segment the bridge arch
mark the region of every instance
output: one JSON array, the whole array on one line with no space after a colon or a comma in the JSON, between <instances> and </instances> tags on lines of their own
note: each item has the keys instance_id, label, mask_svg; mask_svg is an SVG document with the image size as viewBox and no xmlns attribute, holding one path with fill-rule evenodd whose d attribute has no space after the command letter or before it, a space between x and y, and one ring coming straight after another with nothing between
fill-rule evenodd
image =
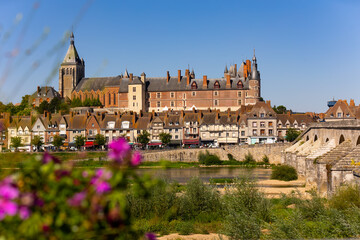
<instances>
[{"instance_id":1,"label":"bridge arch","mask_svg":"<svg viewBox=\"0 0 360 240\"><path fill-rule=\"evenodd\" d=\"M357 140L356 145L359 145L360 143L360 135Z\"/></svg>"},{"instance_id":2,"label":"bridge arch","mask_svg":"<svg viewBox=\"0 0 360 240\"><path fill-rule=\"evenodd\" d=\"M309 136L307 134L306 141L310 140L309 139Z\"/></svg>"},{"instance_id":3,"label":"bridge arch","mask_svg":"<svg viewBox=\"0 0 360 240\"><path fill-rule=\"evenodd\" d=\"M314 137L314 142L318 140L318 136L316 134Z\"/></svg>"},{"instance_id":4,"label":"bridge arch","mask_svg":"<svg viewBox=\"0 0 360 240\"><path fill-rule=\"evenodd\" d=\"M345 141L345 139L343 135L342 133L339 139L339 144L340 144Z\"/></svg>"},{"instance_id":5,"label":"bridge arch","mask_svg":"<svg viewBox=\"0 0 360 240\"><path fill-rule=\"evenodd\" d=\"M328 142L329 140L329 138L326 138L325 142Z\"/></svg>"}]
</instances>

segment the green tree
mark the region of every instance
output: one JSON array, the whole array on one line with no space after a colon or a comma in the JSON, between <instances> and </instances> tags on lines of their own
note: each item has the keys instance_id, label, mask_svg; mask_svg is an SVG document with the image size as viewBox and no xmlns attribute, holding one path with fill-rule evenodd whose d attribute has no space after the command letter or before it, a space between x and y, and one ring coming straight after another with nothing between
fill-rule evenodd
<instances>
[{"instance_id":1,"label":"green tree","mask_svg":"<svg viewBox=\"0 0 360 240\"><path fill-rule=\"evenodd\" d=\"M138 136L138 142L142 144L144 148L149 142L150 140L150 134L145 130L139 135Z\"/></svg>"},{"instance_id":2,"label":"green tree","mask_svg":"<svg viewBox=\"0 0 360 240\"><path fill-rule=\"evenodd\" d=\"M281 105L277 106L278 107L274 106L273 109L277 114L283 114L287 112L287 110L285 106Z\"/></svg>"},{"instance_id":3,"label":"green tree","mask_svg":"<svg viewBox=\"0 0 360 240\"><path fill-rule=\"evenodd\" d=\"M55 135L52 143L56 148L57 149L62 146L63 146L64 142L62 141L64 140L61 136L57 135Z\"/></svg>"},{"instance_id":4,"label":"green tree","mask_svg":"<svg viewBox=\"0 0 360 240\"><path fill-rule=\"evenodd\" d=\"M93 99L91 103L91 106L102 106L102 105L101 101L97 98L95 99Z\"/></svg>"},{"instance_id":5,"label":"green tree","mask_svg":"<svg viewBox=\"0 0 360 240\"><path fill-rule=\"evenodd\" d=\"M82 101L78 98L74 98L71 102L70 106L73 108L76 107L82 107L83 105Z\"/></svg>"},{"instance_id":6,"label":"green tree","mask_svg":"<svg viewBox=\"0 0 360 240\"><path fill-rule=\"evenodd\" d=\"M41 114L45 113L43 112L45 111L49 111L50 105L47 101L44 101L40 103L39 107L37 107L37 111Z\"/></svg>"},{"instance_id":7,"label":"green tree","mask_svg":"<svg viewBox=\"0 0 360 240\"><path fill-rule=\"evenodd\" d=\"M293 141L300 135L300 131L297 131L297 130L293 128L289 128L287 131L285 138L288 142L292 142Z\"/></svg>"},{"instance_id":8,"label":"green tree","mask_svg":"<svg viewBox=\"0 0 360 240\"><path fill-rule=\"evenodd\" d=\"M90 98L86 98L84 102L83 101L83 106L90 107L92 104L92 100Z\"/></svg>"},{"instance_id":9,"label":"green tree","mask_svg":"<svg viewBox=\"0 0 360 240\"><path fill-rule=\"evenodd\" d=\"M15 151L18 151L18 149L21 145L22 147L22 141L21 137L12 137L11 140L11 147L15 148Z\"/></svg>"},{"instance_id":10,"label":"green tree","mask_svg":"<svg viewBox=\"0 0 360 240\"><path fill-rule=\"evenodd\" d=\"M55 113L56 110L58 112L60 109L60 104L62 103L61 99L57 98L53 98L50 102L49 104L48 111L52 113Z\"/></svg>"},{"instance_id":11,"label":"green tree","mask_svg":"<svg viewBox=\"0 0 360 240\"><path fill-rule=\"evenodd\" d=\"M81 135L77 135L75 138L75 145L77 148L78 149L79 149L83 146L85 145L85 142L86 138L85 137Z\"/></svg>"},{"instance_id":12,"label":"green tree","mask_svg":"<svg viewBox=\"0 0 360 240\"><path fill-rule=\"evenodd\" d=\"M95 137L95 144L96 144L101 147L102 146L104 146L106 142L106 140L105 136L101 134L97 134Z\"/></svg>"},{"instance_id":13,"label":"green tree","mask_svg":"<svg viewBox=\"0 0 360 240\"><path fill-rule=\"evenodd\" d=\"M35 146L38 152L40 149L40 148L43 144L43 142L40 136L36 135L35 135L33 139L31 140L31 144Z\"/></svg>"},{"instance_id":14,"label":"green tree","mask_svg":"<svg viewBox=\"0 0 360 240\"><path fill-rule=\"evenodd\" d=\"M159 136L161 141L164 145L168 145L170 143L172 136L171 134L167 133L163 133L165 132L159 134Z\"/></svg>"}]
</instances>

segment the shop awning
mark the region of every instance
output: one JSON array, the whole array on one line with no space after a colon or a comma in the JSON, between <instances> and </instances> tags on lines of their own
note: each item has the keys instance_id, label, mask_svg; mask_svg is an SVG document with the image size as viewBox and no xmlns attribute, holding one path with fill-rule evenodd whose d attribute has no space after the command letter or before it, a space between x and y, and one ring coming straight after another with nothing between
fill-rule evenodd
<instances>
[{"instance_id":1,"label":"shop awning","mask_svg":"<svg viewBox=\"0 0 360 240\"><path fill-rule=\"evenodd\" d=\"M151 142L153 143L149 143L148 146L159 146L163 143Z\"/></svg>"},{"instance_id":2,"label":"shop awning","mask_svg":"<svg viewBox=\"0 0 360 240\"><path fill-rule=\"evenodd\" d=\"M183 142L183 144L193 145L191 144L198 145L199 144L199 140L188 140L184 139Z\"/></svg>"},{"instance_id":3,"label":"shop awning","mask_svg":"<svg viewBox=\"0 0 360 240\"><path fill-rule=\"evenodd\" d=\"M85 143L85 147L91 147L97 144L94 143L94 141L86 141Z\"/></svg>"}]
</instances>

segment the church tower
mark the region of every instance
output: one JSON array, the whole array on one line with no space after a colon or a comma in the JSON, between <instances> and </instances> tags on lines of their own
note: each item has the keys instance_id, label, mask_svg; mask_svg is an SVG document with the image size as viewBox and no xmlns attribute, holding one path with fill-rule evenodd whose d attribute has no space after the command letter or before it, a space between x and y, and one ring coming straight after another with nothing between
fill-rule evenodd
<instances>
[{"instance_id":1,"label":"church tower","mask_svg":"<svg viewBox=\"0 0 360 240\"><path fill-rule=\"evenodd\" d=\"M80 58L75 47L74 40L74 35L75 34L71 33L70 40L70 45L67 52L65 57L60 67L59 72L59 92L62 97L71 99L71 94L74 89L82 78L84 78L85 68L85 64L84 60Z\"/></svg>"},{"instance_id":2,"label":"church tower","mask_svg":"<svg viewBox=\"0 0 360 240\"><path fill-rule=\"evenodd\" d=\"M252 60L253 60L251 72L249 79L249 92L247 101L251 104L254 104L259 101L261 97L260 84L260 74L258 70L257 69L257 60L255 54L255 48L254 51L254 55Z\"/></svg>"}]
</instances>

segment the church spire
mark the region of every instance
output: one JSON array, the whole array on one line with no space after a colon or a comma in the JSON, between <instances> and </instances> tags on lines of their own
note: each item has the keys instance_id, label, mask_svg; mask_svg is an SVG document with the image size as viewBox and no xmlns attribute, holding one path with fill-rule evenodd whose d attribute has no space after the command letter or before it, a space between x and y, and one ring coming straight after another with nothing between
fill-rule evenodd
<instances>
[{"instance_id":1,"label":"church spire","mask_svg":"<svg viewBox=\"0 0 360 240\"><path fill-rule=\"evenodd\" d=\"M75 47L74 40L74 36L73 31L70 35L70 45L67 52L65 57L63 61L63 63L81 63L81 60Z\"/></svg>"},{"instance_id":2,"label":"church spire","mask_svg":"<svg viewBox=\"0 0 360 240\"><path fill-rule=\"evenodd\" d=\"M74 36L73 32L71 32L70 39L70 44L73 45L74 45Z\"/></svg>"}]
</instances>

